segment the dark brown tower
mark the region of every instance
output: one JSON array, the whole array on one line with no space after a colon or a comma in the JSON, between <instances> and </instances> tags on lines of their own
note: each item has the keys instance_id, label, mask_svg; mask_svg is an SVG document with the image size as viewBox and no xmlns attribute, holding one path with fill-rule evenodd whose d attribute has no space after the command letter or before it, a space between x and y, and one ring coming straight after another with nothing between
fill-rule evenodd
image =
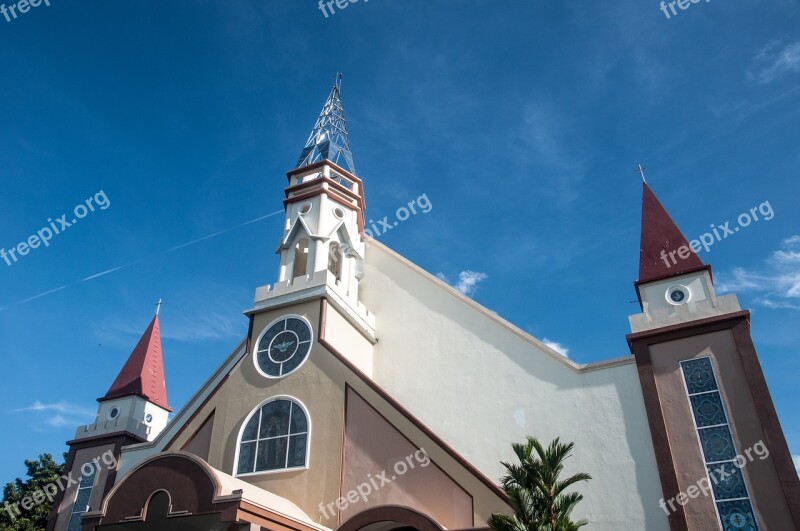
<instances>
[{"instance_id":1,"label":"dark brown tower","mask_svg":"<svg viewBox=\"0 0 800 531\"><path fill-rule=\"evenodd\" d=\"M644 312L629 317L632 333L626 337L637 364L664 497L659 503L668 516L672 530L749 529L800 529L800 485L750 334L750 312L741 309L735 295L716 296L710 268L702 263L646 183L643 191L640 278L634 283Z\"/></svg>"}]
</instances>

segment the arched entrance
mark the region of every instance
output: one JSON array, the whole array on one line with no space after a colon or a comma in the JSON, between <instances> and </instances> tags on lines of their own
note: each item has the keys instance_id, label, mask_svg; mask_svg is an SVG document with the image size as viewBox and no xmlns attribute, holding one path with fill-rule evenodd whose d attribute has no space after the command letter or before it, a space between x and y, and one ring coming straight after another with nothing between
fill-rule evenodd
<instances>
[{"instance_id":1,"label":"arched entrance","mask_svg":"<svg viewBox=\"0 0 800 531\"><path fill-rule=\"evenodd\" d=\"M442 527L431 518L424 514L411 508L403 506L381 506L368 509L354 516L340 526L336 531L443 531Z\"/></svg>"},{"instance_id":2,"label":"arched entrance","mask_svg":"<svg viewBox=\"0 0 800 531\"><path fill-rule=\"evenodd\" d=\"M243 529L267 529L271 531L319 531L319 526L294 504L283 498L214 469L197 456L184 452L164 452L145 460L126 475L109 493L97 511L85 513L82 520L82 531L239 531Z\"/></svg>"}]
</instances>

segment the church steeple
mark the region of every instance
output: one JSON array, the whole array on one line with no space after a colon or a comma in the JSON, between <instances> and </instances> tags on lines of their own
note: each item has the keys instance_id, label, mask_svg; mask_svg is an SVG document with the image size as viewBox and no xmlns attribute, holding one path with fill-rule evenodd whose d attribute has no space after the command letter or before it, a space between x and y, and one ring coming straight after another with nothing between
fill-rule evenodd
<instances>
[{"instance_id":1,"label":"church steeple","mask_svg":"<svg viewBox=\"0 0 800 531\"><path fill-rule=\"evenodd\" d=\"M125 433L140 440L152 440L166 427L171 410L168 406L161 343L158 310L105 395L99 399L98 412L94 423L79 427L76 434L76 440L90 437L107 436L114 434Z\"/></svg>"},{"instance_id":2,"label":"church steeple","mask_svg":"<svg viewBox=\"0 0 800 531\"><path fill-rule=\"evenodd\" d=\"M336 80L301 154L298 160L297 169L324 160L330 161L346 169L352 174L356 174L348 135L347 126L341 99L341 85L342 73L337 73Z\"/></svg>"},{"instance_id":3,"label":"church steeple","mask_svg":"<svg viewBox=\"0 0 800 531\"><path fill-rule=\"evenodd\" d=\"M641 283L677 275L705 267L699 257L692 249L686 239L646 182L643 187L639 275L638 282Z\"/></svg>"},{"instance_id":4,"label":"church steeple","mask_svg":"<svg viewBox=\"0 0 800 531\"><path fill-rule=\"evenodd\" d=\"M634 283L643 312L630 318L632 328L636 330L663 326L678 322L683 322L721 314L739 306L734 297L716 297L710 267L704 264L646 182L643 185L639 273L639 279Z\"/></svg>"},{"instance_id":5,"label":"church steeple","mask_svg":"<svg viewBox=\"0 0 800 531\"><path fill-rule=\"evenodd\" d=\"M287 173L288 181L283 202L285 211L284 229L276 251L280 256L280 267L276 284L260 287L256 291L254 312L291 300L295 301L324 296L339 306L367 337L374 337L375 319L359 300L359 283L364 276L366 247L363 237L365 203L363 182L355 173L341 98L341 74L337 74L336 81L301 155L297 167Z\"/></svg>"},{"instance_id":6,"label":"church steeple","mask_svg":"<svg viewBox=\"0 0 800 531\"><path fill-rule=\"evenodd\" d=\"M166 410L171 411L167 403L167 397L162 355L158 313L157 312L105 396L100 400L104 401L129 396L139 396Z\"/></svg>"}]
</instances>

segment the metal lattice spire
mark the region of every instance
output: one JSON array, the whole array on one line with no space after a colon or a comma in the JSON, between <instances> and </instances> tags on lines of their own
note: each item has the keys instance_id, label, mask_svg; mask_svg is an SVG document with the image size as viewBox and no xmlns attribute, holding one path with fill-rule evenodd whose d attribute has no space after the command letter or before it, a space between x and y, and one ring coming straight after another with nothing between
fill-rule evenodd
<instances>
[{"instance_id":1,"label":"metal lattice spire","mask_svg":"<svg viewBox=\"0 0 800 531\"><path fill-rule=\"evenodd\" d=\"M340 93L342 73L337 73L335 84L320 114L299 158L297 166L298 168L324 160L328 160L346 169L355 176L355 170Z\"/></svg>"}]
</instances>

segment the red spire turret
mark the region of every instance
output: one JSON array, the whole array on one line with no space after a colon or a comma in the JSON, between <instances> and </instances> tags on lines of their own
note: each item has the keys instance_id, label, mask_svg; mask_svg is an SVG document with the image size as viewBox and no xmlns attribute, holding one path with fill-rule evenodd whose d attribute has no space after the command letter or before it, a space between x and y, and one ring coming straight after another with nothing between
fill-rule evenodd
<instances>
[{"instance_id":1,"label":"red spire turret","mask_svg":"<svg viewBox=\"0 0 800 531\"><path fill-rule=\"evenodd\" d=\"M704 268L708 268L691 248L688 242L648 185L644 182L643 189L639 276L637 284L678 275Z\"/></svg>"},{"instance_id":2,"label":"red spire turret","mask_svg":"<svg viewBox=\"0 0 800 531\"><path fill-rule=\"evenodd\" d=\"M158 314L156 314L120 372L108 391L101 401L133 395L139 396L164 409L171 411L167 403L166 385L163 364Z\"/></svg>"}]
</instances>

